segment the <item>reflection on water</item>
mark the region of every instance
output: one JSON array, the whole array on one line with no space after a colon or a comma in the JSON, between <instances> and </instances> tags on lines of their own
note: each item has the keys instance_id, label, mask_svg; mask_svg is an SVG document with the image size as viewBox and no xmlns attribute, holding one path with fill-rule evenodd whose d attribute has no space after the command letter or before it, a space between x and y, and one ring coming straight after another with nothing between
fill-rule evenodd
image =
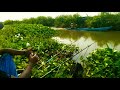
<instances>
[{"instance_id":1,"label":"reflection on water","mask_svg":"<svg viewBox=\"0 0 120 90\"><path fill-rule=\"evenodd\" d=\"M76 31L64 30L60 31L61 30L57 31L60 32L60 35L57 36L52 38L52 39L56 40L61 43L68 44L72 44L78 46L76 47L80 47L80 49L82 49L86 47L92 43L95 42L97 42L91 46L89 46L91 47L85 50L75 57L72 59L76 60L76 58L79 63L79 58L81 55L86 56L95 49L101 47L107 47L106 44L110 45L109 46L109 47L114 48L120 51L120 33L119 31L113 32L114 31L108 32L101 32L85 31Z\"/></svg>"}]
</instances>

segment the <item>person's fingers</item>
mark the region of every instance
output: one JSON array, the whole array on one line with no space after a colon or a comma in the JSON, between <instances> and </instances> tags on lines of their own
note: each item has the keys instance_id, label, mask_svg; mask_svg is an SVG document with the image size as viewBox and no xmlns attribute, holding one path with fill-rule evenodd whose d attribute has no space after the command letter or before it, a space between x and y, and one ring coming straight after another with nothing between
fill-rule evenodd
<instances>
[{"instance_id":1,"label":"person's fingers","mask_svg":"<svg viewBox=\"0 0 120 90\"><path fill-rule=\"evenodd\" d=\"M33 50L31 46L30 48L27 49L31 51Z\"/></svg>"},{"instance_id":2,"label":"person's fingers","mask_svg":"<svg viewBox=\"0 0 120 90\"><path fill-rule=\"evenodd\" d=\"M35 55L33 57L37 59L38 61L39 59L39 58L37 54L33 54Z\"/></svg>"},{"instance_id":3,"label":"person's fingers","mask_svg":"<svg viewBox=\"0 0 120 90\"><path fill-rule=\"evenodd\" d=\"M33 52L32 48L28 50L30 53L34 53Z\"/></svg>"},{"instance_id":4,"label":"person's fingers","mask_svg":"<svg viewBox=\"0 0 120 90\"><path fill-rule=\"evenodd\" d=\"M34 56L34 53L32 51L31 55Z\"/></svg>"},{"instance_id":5,"label":"person's fingers","mask_svg":"<svg viewBox=\"0 0 120 90\"><path fill-rule=\"evenodd\" d=\"M32 53L28 56L31 58L33 58L34 54Z\"/></svg>"},{"instance_id":6,"label":"person's fingers","mask_svg":"<svg viewBox=\"0 0 120 90\"><path fill-rule=\"evenodd\" d=\"M33 55L38 58L39 58L37 54Z\"/></svg>"}]
</instances>

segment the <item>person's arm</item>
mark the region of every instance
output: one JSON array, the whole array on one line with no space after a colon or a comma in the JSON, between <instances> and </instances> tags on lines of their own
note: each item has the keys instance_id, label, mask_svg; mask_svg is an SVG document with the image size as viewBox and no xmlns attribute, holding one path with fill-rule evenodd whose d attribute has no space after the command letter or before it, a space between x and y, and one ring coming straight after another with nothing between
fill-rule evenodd
<instances>
[{"instance_id":1,"label":"person's arm","mask_svg":"<svg viewBox=\"0 0 120 90\"><path fill-rule=\"evenodd\" d=\"M29 63L26 69L20 74L19 78L29 78L32 71L33 65L32 63Z\"/></svg>"},{"instance_id":2,"label":"person's arm","mask_svg":"<svg viewBox=\"0 0 120 90\"><path fill-rule=\"evenodd\" d=\"M36 65L37 61L38 63L39 57L35 54L36 55L30 54L29 61L29 63L26 69L20 74L19 78L29 78L32 71L32 69L35 63Z\"/></svg>"},{"instance_id":3,"label":"person's arm","mask_svg":"<svg viewBox=\"0 0 120 90\"><path fill-rule=\"evenodd\" d=\"M8 48L6 49L2 49L0 50L0 54L7 53L14 55L29 55L31 53L32 49L24 50L19 50Z\"/></svg>"}]
</instances>

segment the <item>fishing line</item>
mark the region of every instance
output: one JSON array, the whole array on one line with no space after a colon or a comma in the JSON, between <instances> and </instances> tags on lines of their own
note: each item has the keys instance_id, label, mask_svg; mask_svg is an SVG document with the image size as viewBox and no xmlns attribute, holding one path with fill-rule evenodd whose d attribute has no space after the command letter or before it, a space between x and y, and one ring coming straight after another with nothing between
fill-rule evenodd
<instances>
[{"instance_id":1,"label":"fishing line","mask_svg":"<svg viewBox=\"0 0 120 90\"><path fill-rule=\"evenodd\" d=\"M78 55L76 59L77 61L80 56L81 59L82 55L81 55ZM87 47L87 51L88 49L90 47ZM84 56L85 56L85 54L83 55ZM86 53L86 52L85 51L85 53Z\"/></svg>"},{"instance_id":2,"label":"fishing line","mask_svg":"<svg viewBox=\"0 0 120 90\"><path fill-rule=\"evenodd\" d=\"M79 52L72 56L74 57L81 52L92 45L96 43L95 41L94 43L93 43L89 45L83 49L79 51Z\"/></svg>"},{"instance_id":3,"label":"fishing line","mask_svg":"<svg viewBox=\"0 0 120 90\"><path fill-rule=\"evenodd\" d=\"M78 59L80 55L79 54L76 58L76 61ZM84 40L84 41L85 42L87 39ZM84 47L84 44L83 45Z\"/></svg>"},{"instance_id":4,"label":"fishing line","mask_svg":"<svg viewBox=\"0 0 120 90\"><path fill-rule=\"evenodd\" d=\"M52 70L48 72L44 75L39 78L41 78L45 77L47 75L57 68L58 68L58 66L52 69Z\"/></svg>"},{"instance_id":5,"label":"fishing line","mask_svg":"<svg viewBox=\"0 0 120 90\"><path fill-rule=\"evenodd\" d=\"M48 72L39 78L42 78L49 74L50 73L54 70L58 68L58 67L61 68L59 66L65 62L69 60L69 59L65 61L64 61L60 64L54 68L52 69Z\"/></svg>"},{"instance_id":6,"label":"fishing line","mask_svg":"<svg viewBox=\"0 0 120 90\"><path fill-rule=\"evenodd\" d=\"M84 52L84 57L87 52L89 48L89 46L86 50L85 54Z\"/></svg>"},{"instance_id":7,"label":"fishing line","mask_svg":"<svg viewBox=\"0 0 120 90\"><path fill-rule=\"evenodd\" d=\"M82 55L78 55L77 59L75 60L78 60L79 56L81 59ZM85 56L86 53L89 47L87 47L86 51L83 56ZM79 52L79 54L80 54L80 53Z\"/></svg>"},{"instance_id":8,"label":"fishing line","mask_svg":"<svg viewBox=\"0 0 120 90\"><path fill-rule=\"evenodd\" d=\"M53 58L62 52L63 51L59 52L60 53L56 54L46 62L46 64L51 61L52 59L53 61ZM43 76L43 77L50 73L51 72L55 69L57 68L53 68L52 71L50 71ZM44 64L45 65L41 65L38 69L39 70L42 66L46 65ZM76 42L78 41L75 41L71 43L71 45ZM60 65L60 64L59 63L59 65ZM45 67L45 69L46 69L46 68Z\"/></svg>"},{"instance_id":9,"label":"fishing line","mask_svg":"<svg viewBox=\"0 0 120 90\"><path fill-rule=\"evenodd\" d=\"M61 65L56 72L55 77L57 75L61 67Z\"/></svg>"},{"instance_id":10,"label":"fishing line","mask_svg":"<svg viewBox=\"0 0 120 90\"><path fill-rule=\"evenodd\" d=\"M62 51L58 53L52 56L54 57L51 58L44 64L39 67L38 66L38 70L43 66L49 62L53 60L53 58L57 56L57 55L62 53ZM73 43L77 42L78 41L75 41L70 44L72 47ZM65 50L65 49L64 48L64 50Z\"/></svg>"},{"instance_id":11,"label":"fishing line","mask_svg":"<svg viewBox=\"0 0 120 90\"><path fill-rule=\"evenodd\" d=\"M62 62L63 63L71 59L75 56L81 52L95 43L96 42L93 43L89 45L83 49L81 50L73 56L71 57L69 57L71 58L67 60ZM50 73L61 65L60 63L58 66L52 69L48 72L39 78L42 78L49 74Z\"/></svg>"},{"instance_id":12,"label":"fishing line","mask_svg":"<svg viewBox=\"0 0 120 90\"><path fill-rule=\"evenodd\" d=\"M71 59L84 50L89 47L93 44L96 42L93 43L89 45L83 49L79 51L77 52L79 53L77 53L70 58ZM52 58L53 60L53 57L49 59L46 63L47 64ZM46 65L44 64L42 65L37 69L39 70L42 66ZM54 56L55 57L57 54Z\"/></svg>"}]
</instances>

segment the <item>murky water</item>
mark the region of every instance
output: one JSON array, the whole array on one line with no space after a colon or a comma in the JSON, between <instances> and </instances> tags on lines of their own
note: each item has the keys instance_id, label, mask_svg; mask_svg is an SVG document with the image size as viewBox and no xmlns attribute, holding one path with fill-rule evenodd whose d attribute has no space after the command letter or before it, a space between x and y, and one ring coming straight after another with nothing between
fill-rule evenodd
<instances>
[{"instance_id":1,"label":"murky water","mask_svg":"<svg viewBox=\"0 0 120 90\"><path fill-rule=\"evenodd\" d=\"M77 60L75 61L80 62L80 58L79 60L80 56L84 55L83 56L85 57L91 52L97 48L100 48L107 47L107 43L109 47L114 48L120 51L120 31L115 31L117 32L112 31L108 32L101 32L85 31L80 31L70 30L72 31L68 30L59 30L60 34L59 36L51 38L54 39L61 43L68 44L72 44L80 48L81 49L83 49L92 43L95 42L94 44L85 50L83 51L72 59Z\"/></svg>"}]
</instances>

